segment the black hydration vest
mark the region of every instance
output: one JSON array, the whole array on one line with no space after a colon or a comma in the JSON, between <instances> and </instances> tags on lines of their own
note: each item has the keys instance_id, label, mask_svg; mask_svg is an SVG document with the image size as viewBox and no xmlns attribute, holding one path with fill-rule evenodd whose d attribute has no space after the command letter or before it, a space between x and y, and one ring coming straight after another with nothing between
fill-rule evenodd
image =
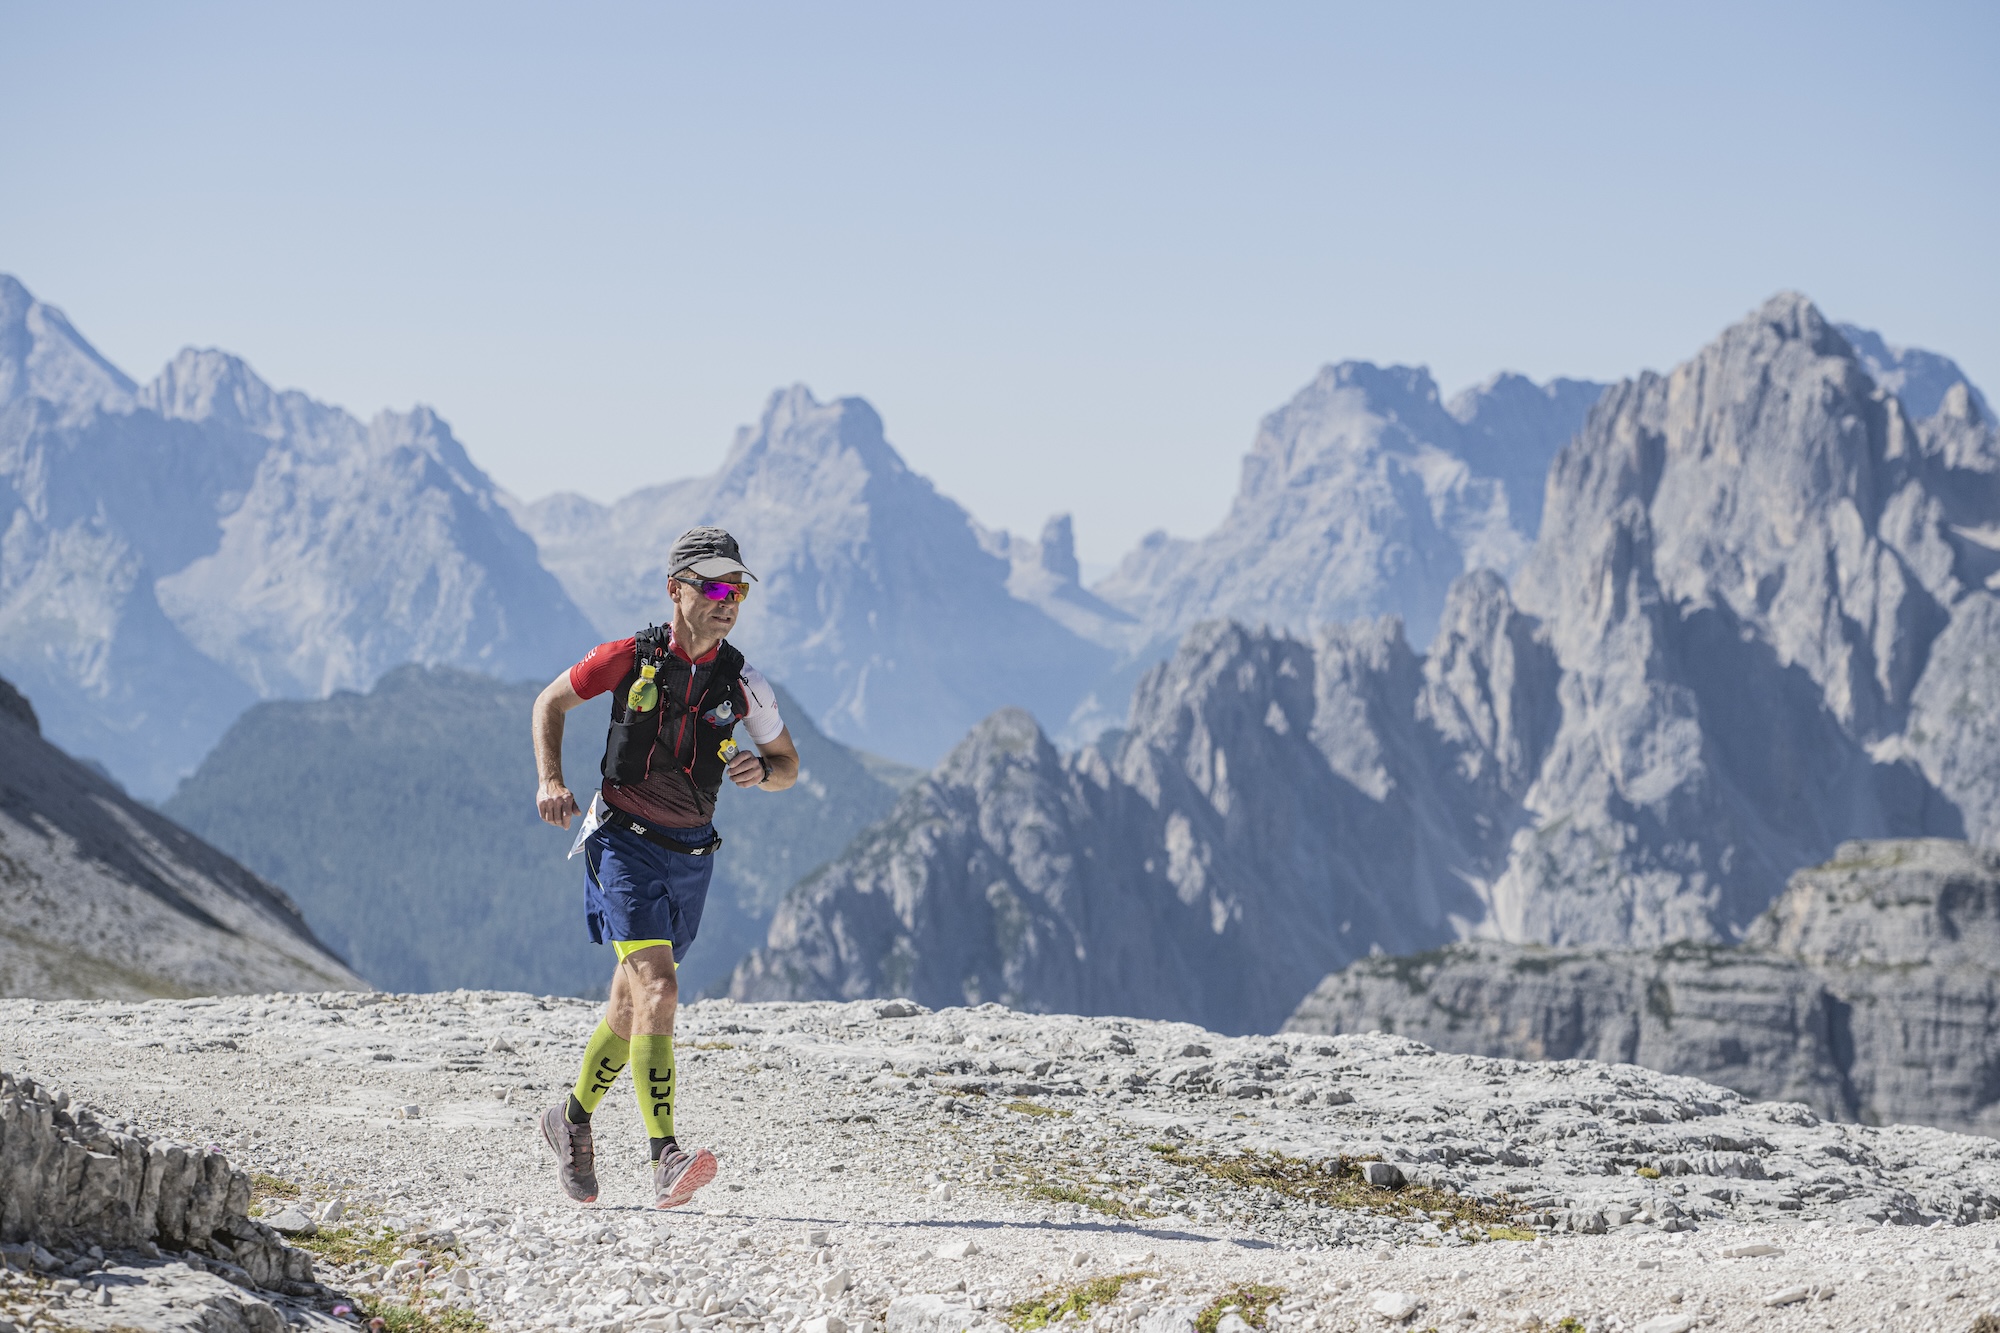
<instances>
[{"instance_id":1,"label":"black hydration vest","mask_svg":"<svg viewBox=\"0 0 2000 1333\"><path fill-rule=\"evenodd\" d=\"M638 787L659 767L678 770L696 793L698 808L712 813L727 766L720 751L748 707L741 679L744 656L725 640L720 644L699 691L692 689L695 668L670 650L668 626L650 626L636 634L634 663L613 694L610 726L601 772L604 779L622 786ZM644 676L643 667L651 663L658 696L654 707L642 710L631 708L633 688Z\"/></svg>"}]
</instances>

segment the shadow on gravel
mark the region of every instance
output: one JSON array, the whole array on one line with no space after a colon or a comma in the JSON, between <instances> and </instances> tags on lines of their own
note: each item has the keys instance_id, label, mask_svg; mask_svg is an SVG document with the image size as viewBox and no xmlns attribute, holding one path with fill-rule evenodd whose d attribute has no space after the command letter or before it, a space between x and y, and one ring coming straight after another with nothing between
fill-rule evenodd
<instances>
[{"instance_id":1,"label":"shadow on gravel","mask_svg":"<svg viewBox=\"0 0 2000 1333\"><path fill-rule=\"evenodd\" d=\"M1120 1235L1164 1241L1185 1241L1229 1245L1256 1250L1276 1248L1272 1243L1248 1237L1208 1235L1181 1230L1140 1226L1127 1223L1085 1222L1016 1222L978 1219L966 1220L932 1219L905 1220L740 1214L727 1212L710 1212L697 1215L713 1219L767 1224L778 1223L823 1226L871 1226L895 1229L966 1229L990 1231ZM656 1212L640 1205L599 1207L594 1212Z\"/></svg>"}]
</instances>

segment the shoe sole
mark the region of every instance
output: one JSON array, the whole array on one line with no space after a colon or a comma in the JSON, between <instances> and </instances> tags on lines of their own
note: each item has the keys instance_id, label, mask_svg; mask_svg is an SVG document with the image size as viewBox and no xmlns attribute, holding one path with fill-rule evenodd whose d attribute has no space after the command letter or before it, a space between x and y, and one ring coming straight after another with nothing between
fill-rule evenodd
<instances>
[{"instance_id":1,"label":"shoe sole","mask_svg":"<svg viewBox=\"0 0 2000 1333\"><path fill-rule=\"evenodd\" d=\"M713 1181L718 1171L718 1162L709 1150L701 1149L696 1154L687 1169L678 1180L671 1192L656 1202L656 1208L665 1209L681 1206L689 1202L697 1191Z\"/></svg>"},{"instance_id":2,"label":"shoe sole","mask_svg":"<svg viewBox=\"0 0 2000 1333\"><path fill-rule=\"evenodd\" d=\"M541 1136L553 1155L559 1172L559 1182L563 1166L564 1154L562 1149L556 1142L550 1130L548 1118L546 1114L538 1120ZM595 1193L584 1195L571 1194L565 1187L564 1194L573 1201L580 1203L594 1203L599 1196Z\"/></svg>"}]
</instances>

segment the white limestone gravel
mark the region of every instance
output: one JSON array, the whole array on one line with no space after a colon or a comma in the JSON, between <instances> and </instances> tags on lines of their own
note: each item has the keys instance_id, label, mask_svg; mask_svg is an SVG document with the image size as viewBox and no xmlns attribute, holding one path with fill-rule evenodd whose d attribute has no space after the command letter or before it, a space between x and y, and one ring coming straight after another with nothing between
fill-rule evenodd
<instances>
[{"instance_id":1,"label":"white limestone gravel","mask_svg":"<svg viewBox=\"0 0 2000 1333\"><path fill-rule=\"evenodd\" d=\"M1585 1062L1533 1065L1450 1055L1386 1036L1225 1038L1181 1024L1021 1014L994 1006L929 1014L906 1004L690 1005L679 1023L680 1137L718 1152L719 1179L684 1210L654 1211L633 1098L622 1082L597 1117L602 1201L585 1209L563 1201L531 1118L565 1091L597 1010L583 1001L486 992L429 995L277 995L148 1003L0 1001L1 1063L154 1134L221 1146L237 1166L297 1183L303 1196L282 1205L359 1239L393 1232L382 1256L318 1277L360 1299L467 1307L495 1329L726 1329L736 1333L947 1333L1002 1321L1016 1301L1123 1272L1140 1274L1089 1317L1105 1330L1183 1333L1193 1315L1248 1284L1277 1289L1269 1329L1964 1330L2000 1302L2000 1142L1925 1129L1826 1124L1798 1105L1757 1104L1698 1081ZM1477 1212L1381 1208L1330 1207L1199 1169L1242 1152L1302 1159L1368 1158ZM61 1323L108 1329L120 1312L67 1296ZM1491 1222L1535 1239L1489 1239Z\"/></svg>"}]
</instances>

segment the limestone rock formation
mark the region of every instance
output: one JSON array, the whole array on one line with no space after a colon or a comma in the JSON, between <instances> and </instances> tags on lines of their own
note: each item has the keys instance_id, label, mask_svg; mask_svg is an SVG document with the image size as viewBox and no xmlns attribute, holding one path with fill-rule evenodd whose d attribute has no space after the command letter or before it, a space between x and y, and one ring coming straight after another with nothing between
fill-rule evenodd
<instances>
[{"instance_id":1,"label":"limestone rock formation","mask_svg":"<svg viewBox=\"0 0 2000 1333\"><path fill-rule=\"evenodd\" d=\"M0 681L0 931L0 994L49 998L137 998L271 990L366 989L364 984L322 947L286 895L158 813L129 799L115 784L41 738L32 708L10 685Z\"/></svg>"},{"instance_id":2,"label":"limestone rock formation","mask_svg":"<svg viewBox=\"0 0 2000 1333\"><path fill-rule=\"evenodd\" d=\"M444 422L425 407L364 422L295 391L273 391L240 360L216 351L185 350L150 384L140 387L102 359L60 315L0 274L0 665L37 699L50 734L69 749L100 761L143 796L163 796L251 701L368 687L383 671L410 659L543 679L590 645L592 633Z\"/></svg>"},{"instance_id":3,"label":"limestone rock formation","mask_svg":"<svg viewBox=\"0 0 2000 1333\"><path fill-rule=\"evenodd\" d=\"M1899 1121L1992 1135L2000 1129L2000 853L1944 840L1845 843L1831 862L1799 873L1738 947L1678 943L1644 951L1467 942L1416 956L1365 959L1325 978L1287 1023L1287 1030L1314 1033L1389 1031L1452 1052L1540 1060L1592 1059L1635 1064L1723 1084L1756 1099L1805 1102L1826 1117L1878 1124Z\"/></svg>"},{"instance_id":4,"label":"limestone rock formation","mask_svg":"<svg viewBox=\"0 0 2000 1333\"><path fill-rule=\"evenodd\" d=\"M0 1241L48 1246L79 1244L126 1248L145 1245L200 1252L261 1288L298 1287L313 1281L311 1255L285 1245L278 1233L249 1216L250 1180L217 1151L145 1136L27 1078L0 1071Z\"/></svg>"},{"instance_id":5,"label":"limestone rock formation","mask_svg":"<svg viewBox=\"0 0 2000 1333\"><path fill-rule=\"evenodd\" d=\"M832 737L905 762L931 765L979 718L1005 704L1027 705L1052 724L1065 718L1112 656L1009 593L1010 561L984 548L967 512L907 466L885 437L880 416L858 397L821 403L801 384L773 394L757 426L743 428L719 470L707 477L643 489L606 508L575 495L556 495L520 510L547 563L606 637L626 635L666 614L666 554L674 538L690 525L714 523L731 530L758 578L735 639L762 671L786 682Z\"/></svg>"}]
</instances>

